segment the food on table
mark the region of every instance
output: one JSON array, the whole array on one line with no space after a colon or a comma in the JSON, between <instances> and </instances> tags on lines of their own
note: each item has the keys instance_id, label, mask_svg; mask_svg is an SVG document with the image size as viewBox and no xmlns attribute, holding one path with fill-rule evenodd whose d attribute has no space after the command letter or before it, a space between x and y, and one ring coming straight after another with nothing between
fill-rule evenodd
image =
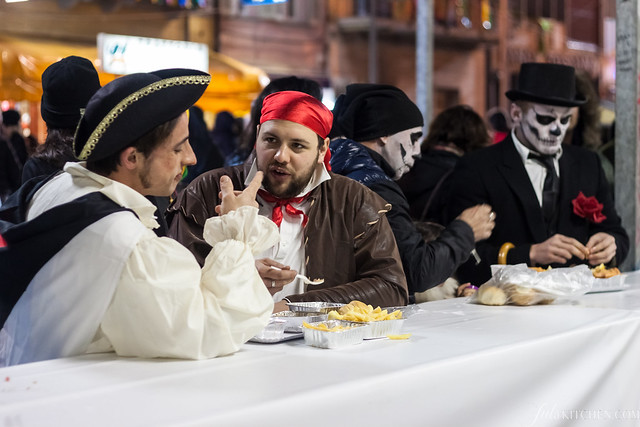
<instances>
[{"instance_id":1,"label":"food on table","mask_svg":"<svg viewBox=\"0 0 640 427\"><path fill-rule=\"evenodd\" d=\"M552 269L551 265L550 267L549 265L546 269L542 267L533 266L535 267L528 267L531 269L538 272L542 272L547 271Z\"/></svg>"},{"instance_id":2,"label":"food on table","mask_svg":"<svg viewBox=\"0 0 640 427\"><path fill-rule=\"evenodd\" d=\"M601 264L596 267L592 269L591 268L592 273L595 278L610 278L621 274L619 269L617 268L612 268L608 269L603 265L605 264Z\"/></svg>"},{"instance_id":3,"label":"food on table","mask_svg":"<svg viewBox=\"0 0 640 427\"><path fill-rule=\"evenodd\" d=\"M502 305L506 304L507 300L506 294L503 289L499 288L500 287L485 284L478 289L476 296L479 303L485 305Z\"/></svg>"},{"instance_id":4,"label":"food on table","mask_svg":"<svg viewBox=\"0 0 640 427\"><path fill-rule=\"evenodd\" d=\"M408 333L406 334L387 335L385 336L391 340L405 340L410 338L412 334Z\"/></svg>"},{"instance_id":5,"label":"food on table","mask_svg":"<svg viewBox=\"0 0 640 427\"><path fill-rule=\"evenodd\" d=\"M514 284L504 285L508 300L511 304L525 306L525 305L544 304L550 304L555 299L533 288L520 286Z\"/></svg>"},{"instance_id":6,"label":"food on table","mask_svg":"<svg viewBox=\"0 0 640 427\"><path fill-rule=\"evenodd\" d=\"M384 311L379 307L374 308L370 305L365 304L360 301L355 300L342 307L337 311L334 310L329 312L328 317L331 320L342 320L362 322L370 322L388 320L402 319L402 313L400 310L396 310L390 313L385 309Z\"/></svg>"},{"instance_id":7,"label":"food on table","mask_svg":"<svg viewBox=\"0 0 640 427\"><path fill-rule=\"evenodd\" d=\"M322 331L331 332L346 330L351 329L351 326L339 325L334 326L330 327L327 324L323 323L314 324L312 325L306 322L303 322L303 325L305 328L318 330Z\"/></svg>"},{"instance_id":8,"label":"food on table","mask_svg":"<svg viewBox=\"0 0 640 427\"><path fill-rule=\"evenodd\" d=\"M484 284L478 289L476 301L481 304L495 306L509 304L523 306L539 304L549 304L553 302L554 298L547 294L530 287L521 286L514 284L502 284L498 286L488 284Z\"/></svg>"}]
</instances>

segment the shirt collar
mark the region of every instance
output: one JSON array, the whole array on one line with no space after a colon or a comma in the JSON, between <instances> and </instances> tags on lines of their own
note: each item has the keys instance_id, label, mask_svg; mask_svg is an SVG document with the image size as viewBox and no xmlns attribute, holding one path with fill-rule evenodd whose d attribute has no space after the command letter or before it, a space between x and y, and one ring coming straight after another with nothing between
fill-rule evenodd
<instances>
[{"instance_id":1,"label":"shirt collar","mask_svg":"<svg viewBox=\"0 0 640 427\"><path fill-rule=\"evenodd\" d=\"M525 164L528 159L529 153L533 152L523 144L519 140L516 136L515 130L511 130L511 135L515 148ZM561 144L559 149L554 156L554 160L558 161L562 155L563 151Z\"/></svg>"},{"instance_id":2,"label":"shirt collar","mask_svg":"<svg viewBox=\"0 0 640 427\"><path fill-rule=\"evenodd\" d=\"M317 165L313 175L309 182L301 192L294 197L299 197L303 196L311 191L317 187L322 183L331 179L331 177L323 163ZM252 180L257 172L257 164L254 158L250 170L244 182L245 186L249 185ZM262 185L260 189L265 189Z\"/></svg>"},{"instance_id":3,"label":"shirt collar","mask_svg":"<svg viewBox=\"0 0 640 427\"><path fill-rule=\"evenodd\" d=\"M85 162L67 162L64 167L64 171L70 174L77 185L97 187L99 191L121 206L133 210L143 224L148 228L154 229L160 226L155 217L156 207L149 200L137 191L126 185L88 170Z\"/></svg>"}]
</instances>

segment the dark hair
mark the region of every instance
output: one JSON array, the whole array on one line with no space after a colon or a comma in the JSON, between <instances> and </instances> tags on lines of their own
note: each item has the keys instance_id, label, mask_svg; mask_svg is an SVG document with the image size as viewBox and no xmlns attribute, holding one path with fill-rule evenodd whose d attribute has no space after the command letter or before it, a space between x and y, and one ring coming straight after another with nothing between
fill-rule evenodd
<instances>
[{"instance_id":1,"label":"dark hair","mask_svg":"<svg viewBox=\"0 0 640 427\"><path fill-rule=\"evenodd\" d=\"M120 155L123 150L129 147L133 147L142 154L147 157L160 145L165 141L175 128L181 116L181 115L156 127L130 145L107 157L96 161L87 161L87 169L99 174L106 176L117 170L120 163Z\"/></svg>"},{"instance_id":2,"label":"dark hair","mask_svg":"<svg viewBox=\"0 0 640 427\"><path fill-rule=\"evenodd\" d=\"M599 104L599 98L596 90L587 72L580 70L576 70L576 93L588 101L578 107L578 118L577 123L572 131L572 139L566 138L565 142L585 147L592 150L596 149L602 144L601 135L601 128Z\"/></svg>"},{"instance_id":3,"label":"dark hair","mask_svg":"<svg viewBox=\"0 0 640 427\"><path fill-rule=\"evenodd\" d=\"M72 147L75 129L71 128L48 128L46 138L44 144L38 147L36 152L32 157L44 161L61 170L67 161L76 161Z\"/></svg>"},{"instance_id":4,"label":"dark hair","mask_svg":"<svg viewBox=\"0 0 640 427\"><path fill-rule=\"evenodd\" d=\"M481 117L470 107L466 105L458 105L447 109L438 114L435 119L431 122L427 136L422 145L422 150L423 154L433 147L437 145L452 143L466 153L486 146L490 141L486 125Z\"/></svg>"},{"instance_id":5,"label":"dark hair","mask_svg":"<svg viewBox=\"0 0 640 427\"><path fill-rule=\"evenodd\" d=\"M492 129L499 132L509 132L509 127L507 122L506 115L501 111L495 111L489 116L488 121Z\"/></svg>"},{"instance_id":6,"label":"dark hair","mask_svg":"<svg viewBox=\"0 0 640 427\"><path fill-rule=\"evenodd\" d=\"M256 130L260 120L263 100L270 94L282 91L289 90L297 91L307 93L322 102L322 87L315 81L310 79L293 76L289 76L272 80L262 91L254 101L251 108L250 115L250 120L243 132L241 145L241 149L248 153L251 151L256 141Z\"/></svg>"}]
</instances>

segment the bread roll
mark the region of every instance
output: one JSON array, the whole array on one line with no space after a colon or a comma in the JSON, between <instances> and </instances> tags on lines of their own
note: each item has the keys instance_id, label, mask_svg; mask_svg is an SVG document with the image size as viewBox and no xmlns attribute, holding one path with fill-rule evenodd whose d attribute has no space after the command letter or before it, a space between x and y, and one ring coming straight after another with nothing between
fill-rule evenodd
<instances>
[{"instance_id":1,"label":"bread roll","mask_svg":"<svg viewBox=\"0 0 640 427\"><path fill-rule=\"evenodd\" d=\"M506 304L507 300L506 293L501 289L495 286L485 284L478 289L477 294L477 300L480 304L497 306Z\"/></svg>"}]
</instances>

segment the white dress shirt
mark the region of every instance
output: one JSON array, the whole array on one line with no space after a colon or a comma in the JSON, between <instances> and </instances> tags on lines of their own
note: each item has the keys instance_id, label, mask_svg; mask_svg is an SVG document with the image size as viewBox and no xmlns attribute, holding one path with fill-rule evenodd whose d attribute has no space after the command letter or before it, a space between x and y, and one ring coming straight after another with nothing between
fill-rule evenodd
<instances>
[{"instance_id":1,"label":"white dress shirt","mask_svg":"<svg viewBox=\"0 0 640 427\"><path fill-rule=\"evenodd\" d=\"M512 130L511 135L516 149L521 157L539 202L539 205L542 206L542 199L544 183L545 177L546 179L547 170L544 166L535 160L529 159L529 155L532 151L522 144L515 135L515 131ZM553 160L556 173L560 178L559 160L562 155L562 147L560 147Z\"/></svg>"},{"instance_id":2,"label":"white dress shirt","mask_svg":"<svg viewBox=\"0 0 640 427\"><path fill-rule=\"evenodd\" d=\"M290 216L282 207L283 211L283 220L279 228L280 238L279 242L259 255L255 259L270 258L295 270L300 274L305 274L305 254L303 220L301 215ZM323 182L331 179L324 165L320 164L316 168L313 176L307 185L296 197L302 197L314 189ZM273 295L273 300L277 302L290 295L296 295L304 292L304 284L300 279L295 279L290 283L284 286L282 290ZM261 204L259 214L271 219L274 204L259 197ZM300 203L291 203L293 207L307 214L312 203L308 198ZM257 171L257 166L255 160L245 180L245 186L251 181Z\"/></svg>"}]
</instances>

